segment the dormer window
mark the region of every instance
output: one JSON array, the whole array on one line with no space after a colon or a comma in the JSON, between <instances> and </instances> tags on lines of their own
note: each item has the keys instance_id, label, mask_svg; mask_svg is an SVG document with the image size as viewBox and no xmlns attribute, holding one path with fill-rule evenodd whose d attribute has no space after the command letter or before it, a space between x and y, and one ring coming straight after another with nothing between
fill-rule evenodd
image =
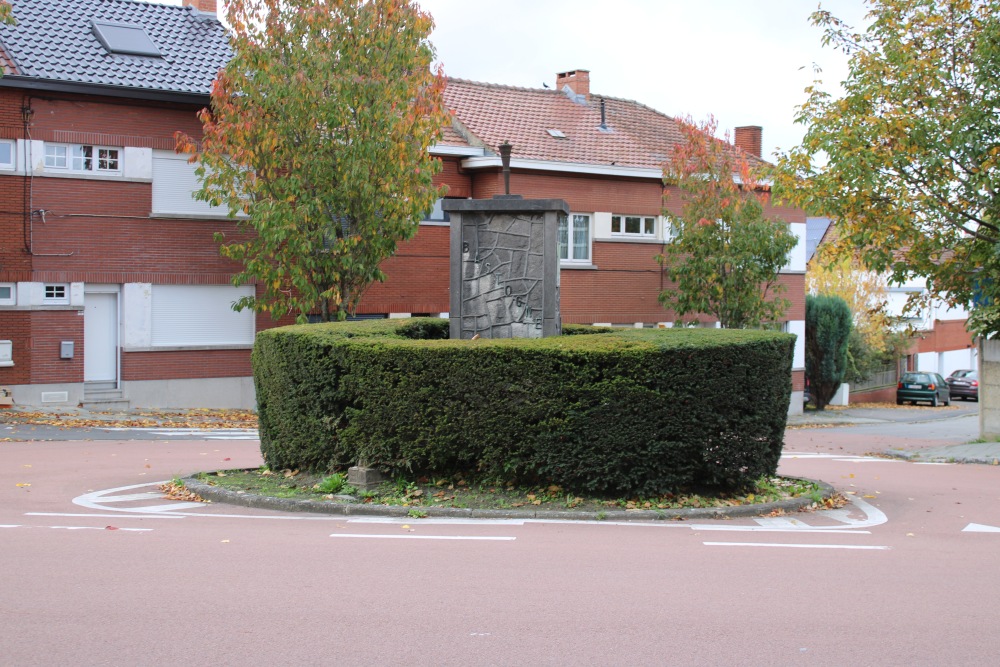
<instances>
[{"instance_id":1,"label":"dormer window","mask_svg":"<svg viewBox=\"0 0 1000 667\"><path fill-rule=\"evenodd\" d=\"M108 52L113 54L146 56L151 57L162 57L161 53L151 39L144 28L140 25L123 23L115 23L92 21L92 28L95 35Z\"/></svg>"}]
</instances>

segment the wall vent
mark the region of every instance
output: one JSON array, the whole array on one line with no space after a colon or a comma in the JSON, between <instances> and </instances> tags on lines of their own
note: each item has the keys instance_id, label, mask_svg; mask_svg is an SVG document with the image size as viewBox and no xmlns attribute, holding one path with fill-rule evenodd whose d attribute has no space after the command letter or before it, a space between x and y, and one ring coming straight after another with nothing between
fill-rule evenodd
<instances>
[{"instance_id":1,"label":"wall vent","mask_svg":"<svg viewBox=\"0 0 1000 667\"><path fill-rule=\"evenodd\" d=\"M69 399L67 390L60 392L41 392L41 403L63 403L68 402Z\"/></svg>"}]
</instances>

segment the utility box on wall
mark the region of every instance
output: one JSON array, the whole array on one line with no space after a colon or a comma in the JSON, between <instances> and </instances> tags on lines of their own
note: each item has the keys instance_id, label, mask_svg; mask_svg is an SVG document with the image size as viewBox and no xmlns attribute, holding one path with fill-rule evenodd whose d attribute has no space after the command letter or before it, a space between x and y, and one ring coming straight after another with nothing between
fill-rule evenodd
<instances>
[{"instance_id":1,"label":"utility box on wall","mask_svg":"<svg viewBox=\"0 0 1000 667\"><path fill-rule=\"evenodd\" d=\"M569 212L568 204L561 199L526 200L516 195L501 195L489 200L445 200L441 207L450 214L450 335L451 339L534 337L559 335L561 331L559 300L559 269L558 234L560 221L565 220Z\"/></svg>"}]
</instances>

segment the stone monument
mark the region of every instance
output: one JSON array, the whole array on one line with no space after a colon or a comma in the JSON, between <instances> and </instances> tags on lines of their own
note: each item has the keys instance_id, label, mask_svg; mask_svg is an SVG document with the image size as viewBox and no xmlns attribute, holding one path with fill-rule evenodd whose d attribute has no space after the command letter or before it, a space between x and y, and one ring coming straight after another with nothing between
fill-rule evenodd
<instances>
[{"instance_id":1,"label":"stone monument","mask_svg":"<svg viewBox=\"0 0 1000 667\"><path fill-rule=\"evenodd\" d=\"M558 230L560 222L570 213L567 203L560 199L527 200L509 193L509 167L510 145L506 143L500 147L503 162L506 194L483 200L445 200L441 207L450 214L450 335L451 339L534 337L560 335Z\"/></svg>"}]
</instances>

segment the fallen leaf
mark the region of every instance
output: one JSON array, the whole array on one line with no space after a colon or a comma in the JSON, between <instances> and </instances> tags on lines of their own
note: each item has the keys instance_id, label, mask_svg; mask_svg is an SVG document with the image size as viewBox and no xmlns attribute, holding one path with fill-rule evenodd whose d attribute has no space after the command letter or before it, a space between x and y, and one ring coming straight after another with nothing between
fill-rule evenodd
<instances>
[{"instance_id":1,"label":"fallen leaf","mask_svg":"<svg viewBox=\"0 0 1000 667\"><path fill-rule=\"evenodd\" d=\"M221 540L221 543L228 543L231 541L227 539L225 540Z\"/></svg>"},{"instance_id":2,"label":"fallen leaf","mask_svg":"<svg viewBox=\"0 0 1000 667\"><path fill-rule=\"evenodd\" d=\"M118 528L114 526L109 525L105 527L105 530L118 530Z\"/></svg>"},{"instance_id":3,"label":"fallen leaf","mask_svg":"<svg viewBox=\"0 0 1000 667\"><path fill-rule=\"evenodd\" d=\"M29 483L17 483L16 486L19 487L29 487L32 485Z\"/></svg>"}]
</instances>

